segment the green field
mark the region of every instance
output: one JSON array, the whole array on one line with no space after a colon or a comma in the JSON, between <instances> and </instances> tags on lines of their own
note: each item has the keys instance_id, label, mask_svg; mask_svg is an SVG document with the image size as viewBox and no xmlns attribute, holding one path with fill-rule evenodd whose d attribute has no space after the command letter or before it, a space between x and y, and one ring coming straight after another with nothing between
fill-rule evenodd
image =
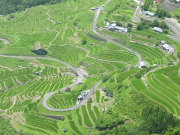
<instances>
[{"instance_id":1,"label":"green field","mask_svg":"<svg viewBox=\"0 0 180 135\"><path fill-rule=\"evenodd\" d=\"M161 135L171 135L164 133L170 130L169 127L176 128L179 119L180 113L179 88L180 90L179 63L179 43L172 40L166 34L162 34L149 30L136 30L137 23L132 21L137 4L134 0L111 0L102 11L97 22L98 32L110 36L113 40L122 43L123 47L109 41L103 42L97 39L103 37L93 33L92 28L93 21L96 11L90 9L93 7L99 7L107 0L66 0L61 3L41 5L36 7L32 7L20 12L0 16L0 38L9 40L10 44L6 45L0 39L0 134L6 134L39 135L60 135L64 134L71 135L109 135L113 134L132 135L150 135L154 134ZM51 92L58 92L47 100L48 107L58 109L63 109L70 108L76 105L78 96L84 91L91 90L99 81L103 81L85 104L74 110L61 112L51 111L43 107L42 103L45 95ZM105 21L120 23L126 28L129 22L133 25L132 31L127 34L110 31L104 29ZM142 114L150 112L143 111L152 106L156 111L163 109L164 113L159 119L164 119L163 124L154 120L150 121L147 125L146 121L160 115L154 115L148 119L144 119ZM84 69L88 74L83 81L70 88L70 91L61 92L59 91L75 83L77 76L72 67ZM161 40L165 40L175 47L175 54L168 54L159 46L153 46L153 44L159 44ZM39 56L31 51L39 41L42 45L44 50L48 52L45 56ZM154 131L141 127L144 125L148 127L150 123L154 123L158 126L164 124L164 129L160 133L160 129ZM142 69L135 67L139 60L137 54L142 57L142 60L147 62L148 68ZM177 121L170 124L166 121L166 116L171 120ZM90 33L97 38L90 37L87 33ZM4 122L7 127L1 126ZM161 109L155 109L159 106ZM128 47L130 51L124 47ZM9 132L6 128L10 128Z\"/></svg>"},{"instance_id":2,"label":"green field","mask_svg":"<svg viewBox=\"0 0 180 135\"><path fill-rule=\"evenodd\" d=\"M180 103L178 98L180 93L178 90L180 85L179 84L178 79L179 81L179 76L178 69L179 71L179 66L173 66L175 67L170 67L155 71L156 72L150 73L147 77L147 84L145 85L144 86L143 81L136 79L132 80L132 84L135 88L136 89L142 92L147 96L160 104L164 105L169 111L178 116L180 115L180 112L179 107Z\"/></svg>"}]
</instances>

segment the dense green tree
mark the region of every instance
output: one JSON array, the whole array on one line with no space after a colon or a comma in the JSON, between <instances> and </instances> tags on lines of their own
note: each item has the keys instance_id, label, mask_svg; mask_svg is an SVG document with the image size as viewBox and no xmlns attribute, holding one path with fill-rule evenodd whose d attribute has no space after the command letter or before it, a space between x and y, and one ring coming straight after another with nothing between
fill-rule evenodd
<instances>
[{"instance_id":1,"label":"dense green tree","mask_svg":"<svg viewBox=\"0 0 180 135\"><path fill-rule=\"evenodd\" d=\"M142 6L143 10L147 11L151 9L149 8L151 8L153 4L153 0L145 0L144 3L143 8Z\"/></svg>"},{"instance_id":2,"label":"dense green tree","mask_svg":"<svg viewBox=\"0 0 180 135\"><path fill-rule=\"evenodd\" d=\"M141 24L140 22L137 26L137 30L142 30L143 28L142 22Z\"/></svg>"},{"instance_id":3,"label":"dense green tree","mask_svg":"<svg viewBox=\"0 0 180 135\"><path fill-rule=\"evenodd\" d=\"M0 14L7 14L12 13L17 11L21 11L27 8L28 8L39 5L43 5L47 3L52 4L58 3L63 1L65 0L0 0Z\"/></svg>"},{"instance_id":4,"label":"dense green tree","mask_svg":"<svg viewBox=\"0 0 180 135\"><path fill-rule=\"evenodd\" d=\"M105 82L111 77L107 76L104 76L102 79L103 82Z\"/></svg>"},{"instance_id":5,"label":"dense green tree","mask_svg":"<svg viewBox=\"0 0 180 135\"><path fill-rule=\"evenodd\" d=\"M87 43L86 39L83 39L82 42L83 46L84 45Z\"/></svg>"},{"instance_id":6,"label":"dense green tree","mask_svg":"<svg viewBox=\"0 0 180 135\"><path fill-rule=\"evenodd\" d=\"M132 28L133 26L130 22L129 24L128 22L127 27Z\"/></svg>"},{"instance_id":7,"label":"dense green tree","mask_svg":"<svg viewBox=\"0 0 180 135\"><path fill-rule=\"evenodd\" d=\"M137 30L149 29L151 27L159 27L163 29L164 29L164 33L168 33L168 31L169 27L167 26L165 22L159 22L156 20L155 20L152 22L146 20L142 20L137 26Z\"/></svg>"},{"instance_id":8,"label":"dense green tree","mask_svg":"<svg viewBox=\"0 0 180 135\"><path fill-rule=\"evenodd\" d=\"M142 129L149 132L150 133L158 133L160 134L165 133L165 132L168 128L169 126L173 126L172 127L176 125L175 119L174 119L173 115L169 113L164 109L158 106L147 106L147 107L143 109L142 115L142 119L144 120L142 124L141 125L141 129Z\"/></svg>"},{"instance_id":9,"label":"dense green tree","mask_svg":"<svg viewBox=\"0 0 180 135\"><path fill-rule=\"evenodd\" d=\"M163 18L166 17L170 18L171 16L169 12L160 8L158 8L156 12L156 14L159 18Z\"/></svg>"},{"instance_id":10,"label":"dense green tree","mask_svg":"<svg viewBox=\"0 0 180 135\"><path fill-rule=\"evenodd\" d=\"M168 131L164 134L167 135L179 135L180 133L180 126L176 126L178 127L172 128L172 127L168 129Z\"/></svg>"},{"instance_id":11,"label":"dense green tree","mask_svg":"<svg viewBox=\"0 0 180 135\"><path fill-rule=\"evenodd\" d=\"M100 116L96 122L96 128L99 130L103 130L110 129L119 125L119 124L123 124L125 120L126 119L117 113L119 112L112 111L110 110L104 114Z\"/></svg>"}]
</instances>

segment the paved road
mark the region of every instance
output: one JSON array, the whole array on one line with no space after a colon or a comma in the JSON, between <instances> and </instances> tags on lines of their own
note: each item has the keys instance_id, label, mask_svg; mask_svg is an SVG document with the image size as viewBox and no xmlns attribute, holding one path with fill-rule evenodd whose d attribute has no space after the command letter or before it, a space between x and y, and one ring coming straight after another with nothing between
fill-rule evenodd
<instances>
[{"instance_id":1,"label":"paved road","mask_svg":"<svg viewBox=\"0 0 180 135\"><path fill-rule=\"evenodd\" d=\"M143 0L137 0L139 1L135 0L137 3L138 1L138 6L137 6L133 19L132 17L133 21L138 22L140 22L141 21L139 17L139 16L141 12L141 7L143 3Z\"/></svg>"},{"instance_id":2,"label":"paved road","mask_svg":"<svg viewBox=\"0 0 180 135\"><path fill-rule=\"evenodd\" d=\"M77 79L77 83L82 82L84 79L84 77L81 71L77 69L73 66L68 63L65 62L54 58L49 57L35 56L20 55L14 55L0 54L1 57L5 57L20 58L27 58L25 59L31 58L42 59L55 61L60 63L63 64L68 67L73 71L76 73L77 73L78 77Z\"/></svg>"},{"instance_id":3,"label":"paved road","mask_svg":"<svg viewBox=\"0 0 180 135\"><path fill-rule=\"evenodd\" d=\"M59 109L53 108L48 106L47 102L53 95L58 93L59 91L64 92L67 87L71 88L75 86L81 82L85 79L82 72L71 65L70 64L60 60L54 58L46 57L34 56L16 55L6 55L0 54L0 56L5 57L22 58L30 58L43 59L52 60L60 63L65 65L75 72L78 76L77 81L76 81L72 84L66 87L56 91L48 93L44 96L42 103L43 107L47 109L47 110L54 111L60 111L58 112L73 110L78 108L84 104L89 100L91 96L97 88L101 83L102 82L97 83L90 91L83 101L81 103L70 108L63 109ZM101 7L99 7L96 13L95 18L93 24L93 32L109 41L110 41L114 43L131 52L138 56L139 60L137 65L134 67L137 67L138 66L140 61L142 60L141 55L140 55L136 52L124 46L109 38L103 36L99 33L96 31L96 27L97 21L99 17L99 15L104 6L106 6L110 1L111 0L107 0Z\"/></svg>"},{"instance_id":4,"label":"paved road","mask_svg":"<svg viewBox=\"0 0 180 135\"><path fill-rule=\"evenodd\" d=\"M71 88L75 86L81 82L85 79L82 72L74 67L75 66L70 65L70 64L60 60L53 58L48 57L34 56L16 55L10 55L0 54L1 57L5 57L22 58L30 58L43 59L52 60L60 63L65 65L75 72L78 76L77 81L76 81L72 84L66 87L56 91L48 93L44 96L44 98L42 102L43 107L47 109L47 110L54 111L61 111L59 112L73 110L78 108L87 102L90 98L94 92L101 83L102 82L99 82L90 90L88 94L85 98L81 103L70 108L63 109L59 109L53 108L48 106L47 102L52 96L60 91L63 92L67 87ZM142 59L141 55L134 51L124 46L117 42L110 36L103 35L96 31L96 29L97 21L102 10L104 6L106 6L110 1L111 0L107 0L103 5L99 7L96 13L93 24L93 32L103 38L107 40L108 41L110 41L115 44L135 54L138 58L138 63L134 66L137 67L138 67L140 62Z\"/></svg>"},{"instance_id":5,"label":"paved road","mask_svg":"<svg viewBox=\"0 0 180 135\"><path fill-rule=\"evenodd\" d=\"M43 100L43 106L47 109L51 111L55 111L60 112L68 111L76 109L87 103L87 102L91 97L97 89L98 87L102 82L98 82L91 90L90 88L88 95L84 98L85 99L81 101L80 104L74 106L69 108L61 109L57 109L47 106L47 104L44 104L45 103L47 103L47 100L52 96L58 92L53 92L50 94L45 96L44 100ZM59 90L59 91L63 91L66 89L62 88L64 89Z\"/></svg>"},{"instance_id":6,"label":"paved road","mask_svg":"<svg viewBox=\"0 0 180 135\"><path fill-rule=\"evenodd\" d=\"M68 63L65 62L57 59L48 57L37 56L33 56L17 55L12 55L0 54L0 57L5 57L20 58L25 58L29 59L30 58L42 59L55 61L60 63L63 64L68 67L75 72L78 76L77 81L76 81L72 84L62 89L58 90L54 92L48 93L45 95L42 103L43 107L49 110L53 111L57 111L58 110L54 108L50 108L47 103L48 99L52 97L52 96L60 91L66 91L64 90L68 87L71 88L82 82L84 82L82 81L86 78L82 75L84 74L79 70L73 66ZM84 100L86 100L90 97L86 97L88 98ZM59 111L62 111L60 108ZM67 109L62 110L64 111Z\"/></svg>"},{"instance_id":7,"label":"paved road","mask_svg":"<svg viewBox=\"0 0 180 135\"><path fill-rule=\"evenodd\" d=\"M9 43L10 45L10 41L5 38L0 38L0 40L4 42L4 44L8 45Z\"/></svg>"},{"instance_id":8,"label":"paved road","mask_svg":"<svg viewBox=\"0 0 180 135\"><path fill-rule=\"evenodd\" d=\"M142 61L142 56L138 53L136 51L132 50L129 48L124 46L113 39L113 37L112 37L108 35L108 36L104 34L99 33L97 30L97 22L100 14L103 9L111 0L107 0L103 5L98 8L94 19L93 26L93 32L103 38L106 39L106 40L111 42L125 49L126 50L127 50L134 54L138 57L138 63L134 66L135 68L139 66L141 61Z\"/></svg>"},{"instance_id":9,"label":"paved road","mask_svg":"<svg viewBox=\"0 0 180 135\"><path fill-rule=\"evenodd\" d=\"M139 3L136 9L134 17L135 16L136 16L140 15L141 11L141 7L143 3L143 0L139 0Z\"/></svg>"}]
</instances>

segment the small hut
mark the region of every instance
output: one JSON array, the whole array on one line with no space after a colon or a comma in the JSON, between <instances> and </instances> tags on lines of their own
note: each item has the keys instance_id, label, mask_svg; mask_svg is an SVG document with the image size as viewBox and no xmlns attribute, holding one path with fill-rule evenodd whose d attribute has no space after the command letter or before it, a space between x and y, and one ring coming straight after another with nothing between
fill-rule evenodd
<instances>
[{"instance_id":1,"label":"small hut","mask_svg":"<svg viewBox=\"0 0 180 135\"><path fill-rule=\"evenodd\" d=\"M39 75L41 73L37 72L34 72L35 75Z\"/></svg>"}]
</instances>

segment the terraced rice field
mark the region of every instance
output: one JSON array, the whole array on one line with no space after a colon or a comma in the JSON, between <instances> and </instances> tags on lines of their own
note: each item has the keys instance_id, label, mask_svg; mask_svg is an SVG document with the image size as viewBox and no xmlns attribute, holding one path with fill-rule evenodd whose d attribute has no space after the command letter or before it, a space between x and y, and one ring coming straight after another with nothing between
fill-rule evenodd
<instances>
[{"instance_id":1,"label":"terraced rice field","mask_svg":"<svg viewBox=\"0 0 180 135\"><path fill-rule=\"evenodd\" d=\"M10 110L13 111L18 111L18 109L23 110L30 103L32 103L40 99L43 94L48 92L57 90L63 87L67 84L71 82L73 78L74 77L66 75L62 76L59 76L60 71L61 73L61 68L47 67L45 66L44 68L36 67L27 68L23 68L17 69L12 71L6 70L0 73L2 77L0 81L0 87L1 91L0 100L2 104L1 105L1 109L7 109L12 105L15 107ZM34 72L40 72L40 75L35 75Z\"/></svg>"},{"instance_id":2,"label":"terraced rice field","mask_svg":"<svg viewBox=\"0 0 180 135\"><path fill-rule=\"evenodd\" d=\"M134 87L136 89L140 91L150 98L162 105L164 105L166 108L168 110L174 114L178 116L180 115L180 108L179 110L180 104L179 98L180 92L179 93L180 85L178 80L180 79L178 69L179 71L179 66L171 66L173 67L169 67L159 70L158 70L147 75L147 83L144 84L143 80L137 79L132 80L132 84Z\"/></svg>"},{"instance_id":3,"label":"terraced rice field","mask_svg":"<svg viewBox=\"0 0 180 135\"><path fill-rule=\"evenodd\" d=\"M49 99L48 103L51 107L59 109L69 108L75 105L76 105L77 97L82 93L78 92L73 92L69 93L65 93L61 94L62 93L58 94L55 95Z\"/></svg>"},{"instance_id":4,"label":"terraced rice field","mask_svg":"<svg viewBox=\"0 0 180 135\"><path fill-rule=\"evenodd\" d=\"M128 43L127 45L134 50L135 50L142 54L142 55L144 59L144 60L149 61L147 62L151 65L156 64L160 65L168 62L168 60L170 61L165 55L165 53L164 53L158 48L149 47L141 44L135 43Z\"/></svg>"},{"instance_id":5,"label":"terraced rice field","mask_svg":"<svg viewBox=\"0 0 180 135\"><path fill-rule=\"evenodd\" d=\"M87 33L92 32L92 24L95 12L91 10L91 7L98 6L105 2L105 0L70 0L59 4L40 6L28 9L25 12L15 13L13 20L9 15L5 17L6 21L0 19L0 35L2 35L12 42L9 46L3 46L0 50L0 54L31 55L36 56L31 50L36 42L42 42L48 53L47 57L55 58L68 63L72 65L76 68L84 65L85 70L89 73L82 84L76 85L71 92L57 93L48 100L48 106L60 109L68 108L75 105L78 96L82 91L91 89L98 81L107 76L109 80L102 84L86 104L75 110L64 112L52 112L42 107L42 100L45 94L59 90L66 87L74 82L74 73L63 65L58 62L44 59L33 59L23 60L12 58L0 58L0 114L14 124L16 129L24 131L31 134L44 135L64 134L62 130L67 129L67 134L72 135L96 134L95 127L96 120L102 115L104 109L107 109L114 104L114 99L106 96L106 93L102 91L102 87L106 87L114 92L114 96L122 92L118 87L119 84L132 90L130 86L146 95L149 98L164 106L168 110L178 117L180 114L180 103L179 99L180 93L179 71L179 66L172 66L157 70L148 74L144 80L134 78L134 74L141 70L133 67L138 61L137 56L121 47L111 43L98 41L89 37ZM168 39L163 35L158 39L158 34L149 38L145 37L145 33L136 31L131 33L133 37L122 35L117 35L115 33L100 31L120 39L123 45L133 50L142 55L144 61L147 61L150 66L154 64L161 65L165 65L177 58L173 55L167 55L158 47L148 46L152 44L159 42L162 38ZM99 19L98 25L104 27L104 20L106 19L125 22L130 20L134 13L134 1L126 0L112 0L102 13ZM61 119L51 118L43 115L44 114L55 117L64 117ZM141 41L142 43L129 42L129 40ZM167 40L171 43L177 45L177 43ZM35 75L34 72L39 72L39 75ZM81 43L85 40L85 44ZM148 45L142 44L147 43Z\"/></svg>"},{"instance_id":6,"label":"terraced rice field","mask_svg":"<svg viewBox=\"0 0 180 135\"><path fill-rule=\"evenodd\" d=\"M88 133L88 131L84 129L84 127L89 128L93 128L95 123L97 119L102 113L102 105L105 103L109 103L104 101L98 103L98 99L102 99L103 96L104 98L104 94L101 90L97 96L97 92L88 102L88 103L75 110L73 110L67 113L63 113L65 118L64 121L60 121L57 119L51 119L44 116L38 113L37 107L37 103L31 103L28 105L28 109L26 109L26 113L25 117L27 122L26 123L22 128L27 131L34 133L34 131L39 134L59 134L63 133L63 129L66 129L67 131L76 135L81 135ZM54 97L49 100L49 104L55 107L59 108L63 107L67 107L73 103L72 100L67 99L71 97L70 94L65 93L64 97L60 94L55 95ZM30 112L32 113L27 113Z\"/></svg>"}]
</instances>

